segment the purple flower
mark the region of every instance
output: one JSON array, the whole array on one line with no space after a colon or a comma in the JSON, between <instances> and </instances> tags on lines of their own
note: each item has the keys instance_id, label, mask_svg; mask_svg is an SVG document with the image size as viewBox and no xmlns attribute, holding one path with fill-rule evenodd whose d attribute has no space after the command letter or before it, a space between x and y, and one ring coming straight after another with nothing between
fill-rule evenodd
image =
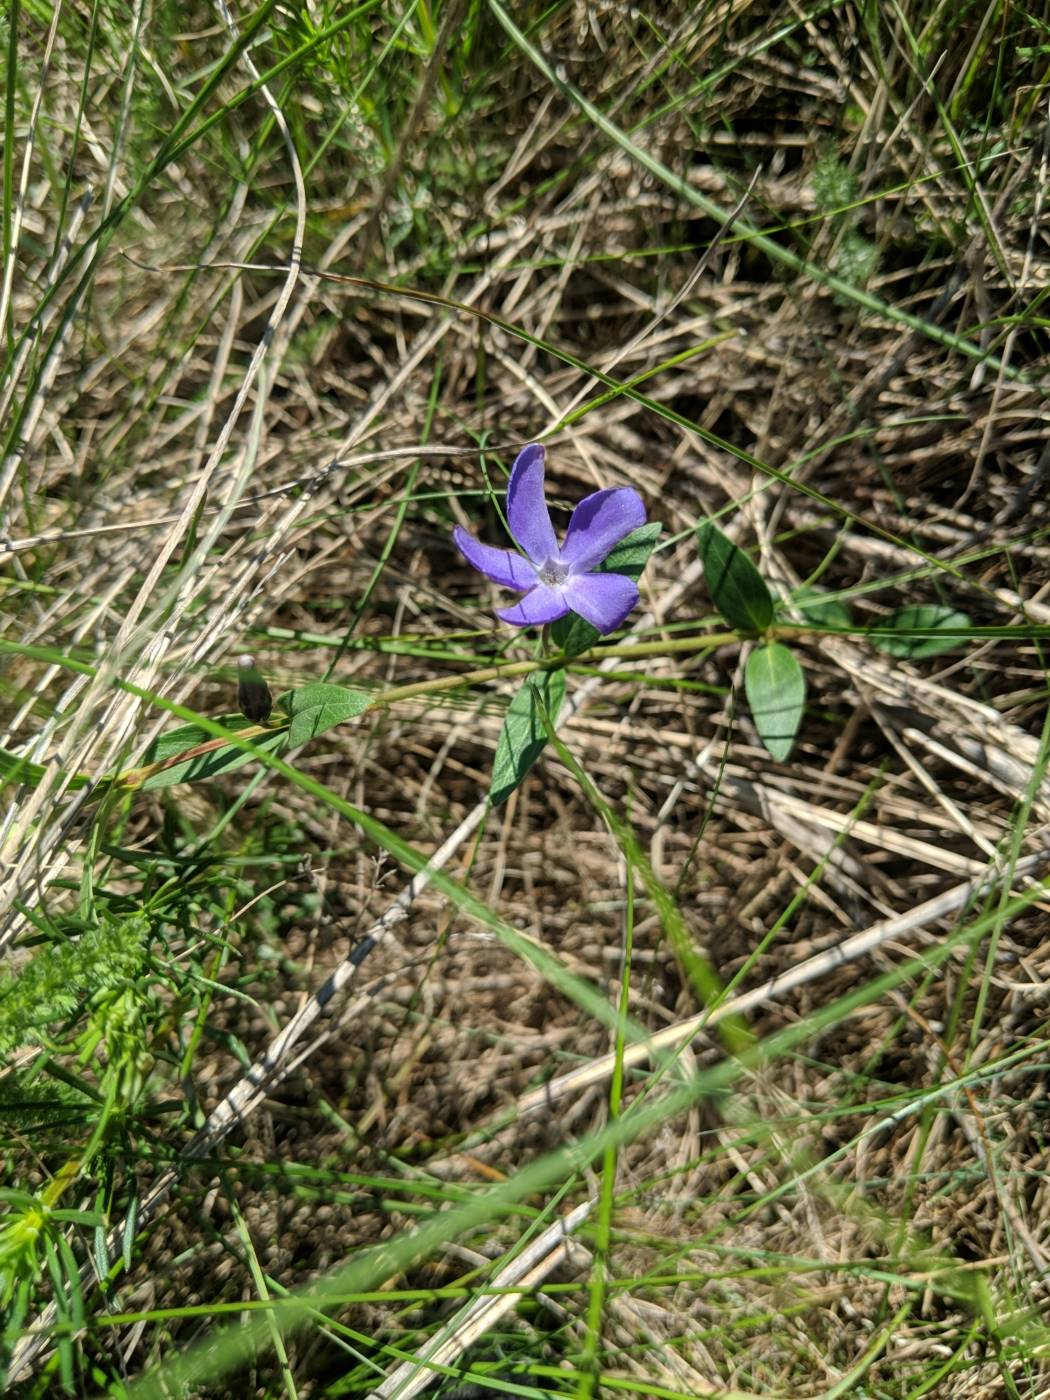
<instances>
[{"instance_id":1,"label":"purple flower","mask_svg":"<svg viewBox=\"0 0 1050 1400\"><path fill-rule=\"evenodd\" d=\"M562 546L557 544L544 493L544 446L530 443L517 455L507 490L507 520L520 552L484 545L459 526L453 530L454 543L470 564L493 582L525 594L514 606L496 612L501 619L518 627L550 623L573 611L604 634L617 629L640 599L636 584L623 574L593 572L622 539L645 523L646 511L639 494L631 488L604 489L585 497L574 509Z\"/></svg>"}]
</instances>

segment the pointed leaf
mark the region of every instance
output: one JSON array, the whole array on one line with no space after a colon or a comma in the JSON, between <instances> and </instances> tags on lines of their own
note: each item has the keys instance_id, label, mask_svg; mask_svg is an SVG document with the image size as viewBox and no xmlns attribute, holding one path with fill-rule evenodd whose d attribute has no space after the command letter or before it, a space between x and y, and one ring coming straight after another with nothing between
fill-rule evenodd
<instances>
[{"instance_id":1,"label":"pointed leaf","mask_svg":"<svg viewBox=\"0 0 1050 1400\"><path fill-rule=\"evenodd\" d=\"M280 697L276 705L289 716L288 742L289 748L295 748L347 719L358 716L370 707L372 697L368 693L329 683L319 682L307 685Z\"/></svg>"},{"instance_id":2,"label":"pointed leaf","mask_svg":"<svg viewBox=\"0 0 1050 1400\"><path fill-rule=\"evenodd\" d=\"M54 769L49 768L0 748L0 787L16 783L35 789L44 778L49 776L53 778L59 776ZM76 774L69 780L69 788L78 789L87 785L89 778L82 774Z\"/></svg>"},{"instance_id":3,"label":"pointed leaf","mask_svg":"<svg viewBox=\"0 0 1050 1400\"><path fill-rule=\"evenodd\" d=\"M611 572L624 574L637 582L657 544L662 530L661 522L651 521L624 538L594 571L601 573ZM599 643L602 635L595 627L573 612L551 625L551 637L555 646L569 656L576 655Z\"/></svg>"},{"instance_id":4,"label":"pointed leaf","mask_svg":"<svg viewBox=\"0 0 1050 1400\"><path fill-rule=\"evenodd\" d=\"M155 790L181 783L209 780L251 763L255 756L252 752L218 741L200 727L191 724L178 727L159 737L150 747L138 768L121 776L126 785ZM250 742L253 750L276 754L301 745L342 721L360 714L371 704L371 697L366 693L327 683L313 683L282 695L275 705L287 718L287 724L274 725L262 733L253 733ZM258 730L258 726L241 715L224 716L221 722L232 731ZM180 753L189 753L187 758L139 778L144 769L178 758Z\"/></svg>"},{"instance_id":5,"label":"pointed leaf","mask_svg":"<svg viewBox=\"0 0 1050 1400\"><path fill-rule=\"evenodd\" d=\"M802 716L805 700L805 678L800 664L794 654L780 642L757 647L749 656L745 670L745 692L760 739L775 760L782 761L789 757Z\"/></svg>"},{"instance_id":6,"label":"pointed leaf","mask_svg":"<svg viewBox=\"0 0 1050 1400\"><path fill-rule=\"evenodd\" d=\"M773 599L767 586L747 555L713 524L705 523L699 531L699 548L708 590L715 606L732 627L749 631L764 632L773 621L774 611Z\"/></svg>"},{"instance_id":7,"label":"pointed leaf","mask_svg":"<svg viewBox=\"0 0 1050 1400\"><path fill-rule=\"evenodd\" d=\"M75 1224L84 1228L98 1229L104 1227L106 1223L105 1215L101 1211L86 1209L82 1210L73 1208L58 1208L49 1211L49 1219L60 1222Z\"/></svg>"},{"instance_id":8,"label":"pointed leaf","mask_svg":"<svg viewBox=\"0 0 1050 1400\"><path fill-rule=\"evenodd\" d=\"M942 605L908 605L897 610L887 619L885 627L902 630L900 636L872 636L871 641L883 652L896 657L917 658L936 656L959 646L964 639L959 635L960 629L969 628L970 620L966 614ZM949 634L942 636L906 635L920 630L934 633L944 628Z\"/></svg>"},{"instance_id":9,"label":"pointed leaf","mask_svg":"<svg viewBox=\"0 0 1050 1400\"><path fill-rule=\"evenodd\" d=\"M21 784L35 789L46 774L46 769L41 765L0 748L0 787L9 783Z\"/></svg>"},{"instance_id":10,"label":"pointed leaf","mask_svg":"<svg viewBox=\"0 0 1050 1400\"><path fill-rule=\"evenodd\" d=\"M121 1232L121 1253L126 1271L130 1271L132 1265L133 1245L137 1229L140 1199L136 1191L131 1198Z\"/></svg>"},{"instance_id":11,"label":"pointed leaf","mask_svg":"<svg viewBox=\"0 0 1050 1400\"><path fill-rule=\"evenodd\" d=\"M108 1231L104 1223L95 1228L93 1235L93 1250L95 1269L99 1279L105 1280L108 1276L111 1261L109 1256L108 1237Z\"/></svg>"},{"instance_id":12,"label":"pointed leaf","mask_svg":"<svg viewBox=\"0 0 1050 1400\"><path fill-rule=\"evenodd\" d=\"M563 669L530 675L512 700L505 717L494 760L490 797L493 806L497 806L506 800L522 781L541 753L547 742L547 734L541 718L540 703L546 711L551 723L555 722L565 694L566 677Z\"/></svg>"},{"instance_id":13,"label":"pointed leaf","mask_svg":"<svg viewBox=\"0 0 1050 1400\"><path fill-rule=\"evenodd\" d=\"M185 725L162 735L148 750L136 773L153 764L175 758L183 752L209 746L206 750L145 777L140 784L142 790L156 790L180 783L210 780L224 773L231 772L253 761L254 754L227 744L216 745L213 736L195 725ZM280 727L258 736L251 741L254 749L278 754L287 744L287 729ZM241 715L223 717L220 722L233 731L257 728ZM133 776L123 775L125 782Z\"/></svg>"}]
</instances>

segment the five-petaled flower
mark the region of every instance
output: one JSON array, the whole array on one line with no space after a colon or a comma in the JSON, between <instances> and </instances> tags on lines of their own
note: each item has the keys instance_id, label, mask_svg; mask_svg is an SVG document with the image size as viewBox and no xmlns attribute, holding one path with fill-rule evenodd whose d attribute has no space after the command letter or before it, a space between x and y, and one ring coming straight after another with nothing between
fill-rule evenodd
<instances>
[{"instance_id":1,"label":"five-petaled flower","mask_svg":"<svg viewBox=\"0 0 1050 1400\"><path fill-rule=\"evenodd\" d=\"M630 578L615 572L593 572L620 541L647 521L641 496L631 488L604 489L587 496L574 508L562 546L557 544L544 493L544 446L530 443L517 455L507 489L506 519L521 552L485 545L459 526L452 531L455 544L470 564L493 582L525 594L514 606L496 611L501 619L518 627L550 623L573 611L604 633L616 630L639 600L638 588Z\"/></svg>"}]
</instances>

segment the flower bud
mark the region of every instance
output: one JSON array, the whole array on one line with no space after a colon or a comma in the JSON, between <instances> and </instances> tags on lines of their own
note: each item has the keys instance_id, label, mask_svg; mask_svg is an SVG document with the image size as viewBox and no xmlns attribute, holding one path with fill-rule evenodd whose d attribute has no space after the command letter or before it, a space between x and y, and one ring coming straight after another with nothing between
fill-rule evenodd
<instances>
[{"instance_id":1,"label":"flower bud","mask_svg":"<svg viewBox=\"0 0 1050 1400\"><path fill-rule=\"evenodd\" d=\"M270 715L272 708L272 696L266 682L256 667L253 658L249 655L241 655L238 660L239 677L237 695L238 708L245 717L255 723L263 723Z\"/></svg>"}]
</instances>

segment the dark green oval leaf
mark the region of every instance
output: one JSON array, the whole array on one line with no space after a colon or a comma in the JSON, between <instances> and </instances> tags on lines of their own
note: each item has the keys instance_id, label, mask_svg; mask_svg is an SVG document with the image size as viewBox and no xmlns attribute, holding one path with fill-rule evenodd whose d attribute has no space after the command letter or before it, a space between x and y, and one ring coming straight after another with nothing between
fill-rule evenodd
<instances>
[{"instance_id":1,"label":"dark green oval leaf","mask_svg":"<svg viewBox=\"0 0 1050 1400\"><path fill-rule=\"evenodd\" d=\"M611 572L624 574L637 582L659 539L662 529L660 522L650 521L623 539L594 572ZM575 614L570 614L551 625L551 637L555 646L567 655L572 656L589 649L600 641L602 634L594 626Z\"/></svg>"},{"instance_id":2,"label":"dark green oval leaf","mask_svg":"<svg viewBox=\"0 0 1050 1400\"><path fill-rule=\"evenodd\" d=\"M699 530L699 549L708 590L715 605L730 625L741 630L763 632L772 624L774 613L773 599L765 582L746 554L715 526L708 521Z\"/></svg>"},{"instance_id":3,"label":"dark green oval leaf","mask_svg":"<svg viewBox=\"0 0 1050 1400\"><path fill-rule=\"evenodd\" d=\"M760 738L774 759L782 761L789 757L802 716L805 700L805 678L800 664L794 654L780 642L757 647L749 656L745 670L745 692Z\"/></svg>"},{"instance_id":4,"label":"dark green oval leaf","mask_svg":"<svg viewBox=\"0 0 1050 1400\"><path fill-rule=\"evenodd\" d=\"M325 682L316 682L287 693L279 698L275 704L289 716L288 743L290 748L295 748L345 720L361 714L370 706L372 697L368 693Z\"/></svg>"},{"instance_id":5,"label":"dark green oval leaf","mask_svg":"<svg viewBox=\"0 0 1050 1400\"><path fill-rule=\"evenodd\" d=\"M504 802L522 781L539 756L547 742L547 733L541 717L540 704L544 708L551 723L555 723L565 694L566 676L563 669L530 675L514 697L507 711L497 746L490 790L490 800L495 807Z\"/></svg>"},{"instance_id":6,"label":"dark green oval leaf","mask_svg":"<svg viewBox=\"0 0 1050 1400\"><path fill-rule=\"evenodd\" d=\"M961 642L960 631L969 627L971 621L966 614L942 605L908 605L897 610L887 619L885 626L902 632L899 636L872 636L871 641L883 652L896 657L917 658L936 656L959 646ZM943 629L950 635L915 635L916 632L936 632Z\"/></svg>"}]
</instances>

